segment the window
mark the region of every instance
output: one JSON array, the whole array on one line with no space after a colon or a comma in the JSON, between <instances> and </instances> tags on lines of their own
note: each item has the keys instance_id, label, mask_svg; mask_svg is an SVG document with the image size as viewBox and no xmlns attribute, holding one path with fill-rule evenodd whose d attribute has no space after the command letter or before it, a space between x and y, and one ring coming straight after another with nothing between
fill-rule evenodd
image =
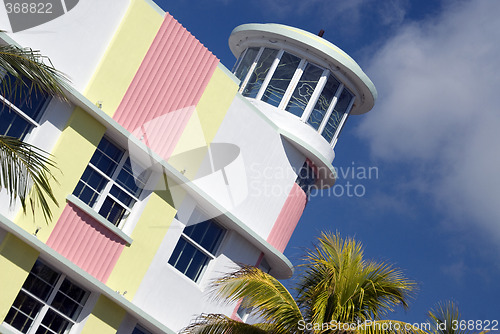
<instances>
[{"instance_id":1,"label":"window","mask_svg":"<svg viewBox=\"0 0 500 334\"><path fill-rule=\"evenodd\" d=\"M289 53L284 52L276 69L266 89L262 98L262 101L266 102L276 107L279 105L285 93L290 82L296 71L301 60L300 58Z\"/></svg>"},{"instance_id":2,"label":"window","mask_svg":"<svg viewBox=\"0 0 500 334\"><path fill-rule=\"evenodd\" d=\"M323 131L322 130L322 135L327 141L331 142L344 116L344 114L348 112L350 107L353 104L351 103L353 96L348 90L344 88L337 102L334 107L332 112L329 116Z\"/></svg>"},{"instance_id":3,"label":"window","mask_svg":"<svg viewBox=\"0 0 500 334\"><path fill-rule=\"evenodd\" d=\"M283 49L279 50L275 49L251 47L244 51L236 63L234 73L241 81L240 92L243 96L260 100L280 109L285 110L301 119L301 121L309 125L333 146L349 113L354 101L354 96L336 77L331 70L319 66L288 52Z\"/></svg>"},{"instance_id":4,"label":"window","mask_svg":"<svg viewBox=\"0 0 500 334\"><path fill-rule=\"evenodd\" d=\"M320 78L323 74L324 70L323 69L309 63L308 63L304 70L300 79L297 84L288 104L286 110L295 115L301 117L311 97Z\"/></svg>"},{"instance_id":5,"label":"window","mask_svg":"<svg viewBox=\"0 0 500 334\"><path fill-rule=\"evenodd\" d=\"M37 260L22 287L7 315L4 322L23 333L37 334L46 333L68 333L76 321L90 293L69 280L66 276L55 271L38 260Z\"/></svg>"},{"instance_id":6,"label":"window","mask_svg":"<svg viewBox=\"0 0 500 334\"><path fill-rule=\"evenodd\" d=\"M310 115L307 122L316 130L318 130L323 120L329 109L333 99L339 89L340 83L333 75L330 75Z\"/></svg>"},{"instance_id":7,"label":"window","mask_svg":"<svg viewBox=\"0 0 500 334\"><path fill-rule=\"evenodd\" d=\"M270 68L278 53L278 50L270 49L264 49L255 66L242 94L243 96L255 98L257 95L268 73Z\"/></svg>"},{"instance_id":8,"label":"window","mask_svg":"<svg viewBox=\"0 0 500 334\"><path fill-rule=\"evenodd\" d=\"M259 52L259 48L252 47L252 48L247 49L245 53L241 56L237 63L236 70L234 73L237 78L238 78L242 83L245 78L256 57Z\"/></svg>"},{"instance_id":9,"label":"window","mask_svg":"<svg viewBox=\"0 0 500 334\"><path fill-rule=\"evenodd\" d=\"M150 334L152 333L148 331L141 326L139 325L135 325L137 326L133 329L132 334Z\"/></svg>"},{"instance_id":10,"label":"window","mask_svg":"<svg viewBox=\"0 0 500 334\"><path fill-rule=\"evenodd\" d=\"M194 281L197 282L210 260L215 258L216 251L224 234L224 229L212 219L189 225L185 227L177 244L168 262L171 265ZM192 216L198 216L196 213Z\"/></svg>"},{"instance_id":11,"label":"window","mask_svg":"<svg viewBox=\"0 0 500 334\"><path fill-rule=\"evenodd\" d=\"M13 89L8 96L0 96L0 135L3 135L23 139L33 128L38 126L38 122L50 99L48 96L39 92L30 92L31 81L25 79L24 83L15 85ZM9 74L2 74L2 80L10 81L13 86L17 78Z\"/></svg>"},{"instance_id":12,"label":"window","mask_svg":"<svg viewBox=\"0 0 500 334\"><path fill-rule=\"evenodd\" d=\"M297 183L306 194L308 199L310 194L310 193L316 181L316 176L313 169L307 161L306 161L300 169L297 178L295 182Z\"/></svg>"},{"instance_id":13,"label":"window","mask_svg":"<svg viewBox=\"0 0 500 334\"><path fill-rule=\"evenodd\" d=\"M138 164L131 161L128 155L125 151L114 144L104 136L97 148L74 191L73 194L94 209L102 216L117 227L122 228L135 203L139 201L139 198L150 174L150 172L141 168Z\"/></svg>"}]
</instances>

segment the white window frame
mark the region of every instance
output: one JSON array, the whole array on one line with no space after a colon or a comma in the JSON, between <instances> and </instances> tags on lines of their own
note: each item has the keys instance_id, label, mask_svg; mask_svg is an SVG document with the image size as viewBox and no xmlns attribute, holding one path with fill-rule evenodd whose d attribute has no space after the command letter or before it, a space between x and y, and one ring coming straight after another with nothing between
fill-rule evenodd
<instances>
[{"instance_id":1,"label":"white window frame","mask_svg":"<svg viewBox=\"0 0 500 334\"><path fill-rule=\"evenodd\" d=\"M270 46L261 46L240 87L239 90L240 95L244 90L265 48L279 50L254 100L262 100L263 95L277 68L284 52L287 52L301 59L299 64L279 104L276 109L288 112L286 107L303 73L305 68L309 63L324 70L317 84L313 93L301 116L299 117L289 112L289 114L300 119L304 123L308 124L308 120L313 110L315 105L327 82L329 76L332 76L340 82L336 92L330 103L329 107L319 127L315 131L321 135L324 129L341 93L346 87L343 82L345 78L334 74L332 70L313 61L309 61L304 55L299 52L295 52L292 50L286 50L282 47L277 48ZM336 144L338 135L346 120L353 106L356 95L350 90L353 95L353 97L340 122L332 139L329 143L333 149ZM244 50L238 61L242 59L251 45ZM236 72L241 63L240 61L232 72Z\"/></svg>"},{"instance_id":2,"label":"white window frame","mask_svg":"<svg viewBox=\"0 0 500 334\"><path fill-rule=\"evenodd\" d=\"M77 320L72 319L51 306L52 303L55 297L60 290L62 284L67 277L67 275L58 271L47 265L42 261L40 261L43 265L48 267L55 272L59 273L59 276L54 285L46 301L44 301L27 290L22 287L19 292L18 296L21 291L43 305L38 314L33 318L33 322L28 330L25 334L35 334L41 325L42 321L49 310L51 310L72 324L68 333L71 333L79 322L79 318L87 303L91 294L91 292L78 285L81 289L86 291L86 294L82 300L82 303L76 301L61 291L65 296L81 306L79 313L77 316ZM23 333L10 325L10 324L4 322L3 324L16 333ZM15 309L19 312L27 316L23 311ZM13 303L9 309L13 308Z\"/></svg>"},{"instance_id":3,"label":"white window frame","mask_svg":"<svg viewBox=\"0 0 500 334\"><path fill-rule=\"evenodd\" d=\"M5 107L0 104L0 108L9 108L10 112L14 112L20 116L25 120L33 126L25 135L23 139L22 137L23 142L27 142L27 141L34 130L40 127L40 123L39 123L25 113L20 109L12 102L2 95L0 95L0 101L4 103ZM49 104L52 99L50 96L47 96L46 100L41 108L40 113L38 118L41 119L47 108ZM1 77L0 78L0 85L6 73L0 73Z\"/></svg>"},{"instance_id":4,"label":"white window frame","mask_svg":"<svg viewBox=\"0 0 500 334\"><path fill-rule=\"evenodd\" d=\"M91 206L87 203L85 203L106 220L112 224L107 218L99 214L99 212L107 197L109 197L120 205L124 207L126 212L115 227L123 230L135 208L139 207L141 202L147 197L146 191L147 185L151 177L151 172L147 177L145 181L145 187L138 197L132 194L116 181L120 172L121 172L126 161L130 156L128 150L124 149L108 137L104 136L111 144L123 150L123 154L114 171L111 177L107 175L96 166L95 166L89 161L87 166L92 168L96 172L105 178L108 181L100 193L83 180L82 181L83 173L79 180L98 194L98 198L95 203ZM123 203L110 193L114 185L131 197L135 201L131 208ZM131 165L136 164L142 167L144 167L135 160L131 160ZM94 152L98 150L97 146Z\"/></svg>"},{"instance_id":5,"label":"white window frame","mask_svg":"<svg viewBox=\"0 0 500 334\"><path fill-rule=\"evenodd\" d=\"M194 282L195 284L200 285L203 277L207 269L210 265L218 256L220 254L221 246L229 233L229 231L221 224L213 218L209 219L199 220L202 221L211 220L216 224L223 230L222 235L216 246L213 254L211 253L203 247L196 241L184 233L185 229L188 225L184 227L174 248L167 262L171 267L175 268L176 271L184 277L186 277L190 282ZM196 281L192 279L184 273L177 269L176 264L171 264L169 263L175 249L181 238L182 238L189 243L198 250L208 257L208 261L202 269ZM193 212L188 220L193 222L193 218L198 219L206 215L198 208L194 208ZM181 255L177 258L180 259Z\"/></svg>"}]
</instances>

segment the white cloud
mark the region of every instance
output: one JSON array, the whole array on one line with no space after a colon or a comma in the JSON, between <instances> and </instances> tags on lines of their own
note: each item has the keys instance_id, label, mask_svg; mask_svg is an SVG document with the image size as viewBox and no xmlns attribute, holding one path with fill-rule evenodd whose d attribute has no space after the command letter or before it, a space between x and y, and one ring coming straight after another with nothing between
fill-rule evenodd
<instances>
[{"instance_id":1,"label":"white cloud","mask_svg":"<svg viewBox=\"0 0 500 334\"><path fill-rule=\"evenodd\" d=\"M369 140L372 152L375 157L420 168L423 172L419 180L419 190L429 194L436 202L448 219L463 223L479 224L496 237L500 237L500 109L498 102L500 91L500 46L498 42L500 1L479 0L449 3L440 16L420 22L402 26L400 32L388 41L380 51L375 54L367 71L379 90L379 98L374 109L364 117L358 131L359 135Z\"/></svg>"}]
</instances>

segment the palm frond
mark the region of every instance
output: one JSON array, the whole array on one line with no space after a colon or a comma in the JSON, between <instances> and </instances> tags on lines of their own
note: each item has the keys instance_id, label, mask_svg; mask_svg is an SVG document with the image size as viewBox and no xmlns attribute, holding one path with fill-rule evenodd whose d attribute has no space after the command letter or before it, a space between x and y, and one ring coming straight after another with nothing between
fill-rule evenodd
<instances>
[{"instance_id":1,"label":"palm frond","mask_svg":"<svg viewBox=\"0 0 500 334\"><path fill-rule=\"evenodd\" d=\"M434 334L467 334L476 332L466 328L461 330L461 315L458 307L455 303L451 301L446 301L448 302L438 303L433 309L428 312L429 321L431 325ZM487 331L483 331L478 334L489 332Z\"/></svg>"},{"instance_id":2,"label":"palm frond","mask_svg":"<svg viewBox=\"0 0 500 334\"><path fill-rule=\"evenodd\" d=\"M23 85L28 87L28 95L35 94L44 94L57 97L67 102L67 98L63 88L64 83L68 83L69 79L61 72L54 68L49 58L42 55L39 51L35 51L29 48L21 48L14 45L0 45L0 73L2 77L7 74L2 81L0 88L0 95L7 96L14 94L21 94L21 90L19 86Z\"/></svg>"},{"instance_id":3,"label":"palm frond","mask_svg":"<svg viewBox=\"0 0 500 334\"><path fill-rule=\"evenodd\" d=\"M215 281L212 286L215 298L222 301L233 303L242 300L242 306L246 308L253 308L252 312L260 317L265 323L274 324L277 330L284 333L286 332L290 333L296 330L298 322L303 319L301 312L293 298L289 292L280 282L270 275L255 267L249 266L244 266L240 270L227 274L223 277Z\"/></svg>"},{"instance_id":4,"label":"palm frond","mask_svg":"<svg viewBox=\"0 0 500 334\"><path fill-rule=\"evenodd\" d=\"M39 149L34 146L23 142L19 139L0 135L0 187L6 189L10 196L12 205L14 200L19 199L25 214L28 203L30 204L33 214L36 206L40 207L47 223L51 220L52 216L47 198L54 203L58 205L50 184L51 179L57 181L51 171L51 168L56 168L54 161L50 158L46 157L47 153Z\"/></svg>"},{"instance_id":5,"label":"palm frond","mask_svg":"<svg viewBox=\"0 0 500 334\"><path fill-rule=\"evenodd\" d=\"M377 320L398 306L407 307L409 298L415 287L415 283L406 278L401 271L387 264L364 260L362 244L351 238L341 238L340 234L323 233L318 240L318 245L308 252L305 258L305 262L302 266L301 278L297 287L297 301L307 320L316 323L322 323L334 320L345 323L373 319Z\"/></svg>"},{"instance_id":6,"label":"palm frond","mask_svg":"<svg viewBox=\"0 0 500 334\"><path fill-rule=\"evenodd\" d=\"M237 321L221 314L203 314L187 327L181 330L179 334L265 334L276 333L271 326L267 324L256 324L252 325Z\"/></svg>"}]
</instances>

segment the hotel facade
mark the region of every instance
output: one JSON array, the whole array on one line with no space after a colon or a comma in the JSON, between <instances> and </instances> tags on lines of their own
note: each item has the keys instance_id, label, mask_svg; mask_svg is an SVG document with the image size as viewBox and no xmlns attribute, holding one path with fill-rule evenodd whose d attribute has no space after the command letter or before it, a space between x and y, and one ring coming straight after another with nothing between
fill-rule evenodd
<instances>
[{"instance_id":1,"label":"hotel facade","mask_svg":"<svg viewBox=\"0 0 500 334\"><path fill-rule=\"evenodd\" d=\"M51 153L59 168L52 170L58 182L51 182L59 205L51 205L53 220L47 224L40 212L24 214L18 202L11 204L5 191L0 192L0 333L174 333L186 326L200 313L222 313L243 321L246 314L235 305L220 305L207 294L210 281L244 264L257 266L282 280L293 275L293 266L283 253L307 203L311 187L328 188L335 183L334 148L348 116L365 113L373 107L377 95L374 85L351 57L321 37L299 29L276 24L246 24L235 28L229 37L229 46L237 61L230 70L174 18L150 0L84 1L68 10L66 14L39 27L11 34L0 33L0 42L40 50L51 59L55 67L70 76L72 83L65 89L69 102L41 95L25 100L11 96L1 96L0 135L18 137Z\"/></svg>"}]
</instances>

